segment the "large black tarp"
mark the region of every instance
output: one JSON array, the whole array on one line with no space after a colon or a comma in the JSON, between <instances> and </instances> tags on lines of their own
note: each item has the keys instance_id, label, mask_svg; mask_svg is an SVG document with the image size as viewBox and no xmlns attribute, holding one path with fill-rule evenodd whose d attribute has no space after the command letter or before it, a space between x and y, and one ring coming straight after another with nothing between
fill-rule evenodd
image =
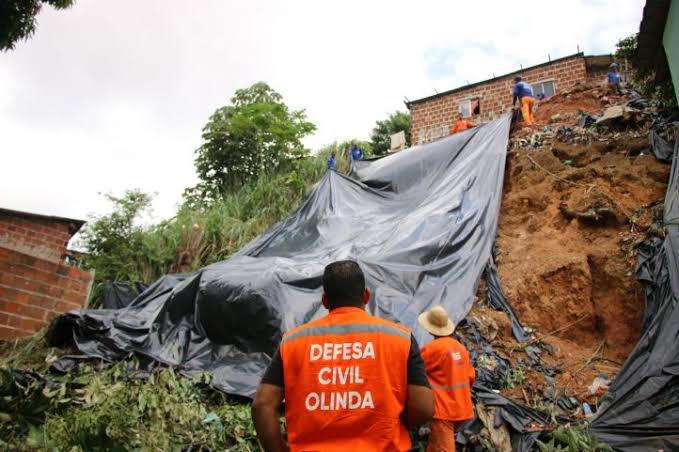
<instances>
[{"instance_id":1,"label":"large black tarp","mask_svg":"<svg viewBox=\"0 0 679 452\"><path fill-rule=\"evenodd\" d=\"M674 158L664 205L663 218L666 234L663 240L655 238L647 242L640 248L637 270L637 277L646 283L646 309L641 338L610 387L592 424L592 430L594 434L618 450L631 451L643 451L654 450L679 451L679 212L679 139L674 148Z\"/></svg>"},{"instance_id":2,"label":"large black tarp","mask_svg":"<svg viewBox=\"0 0 679 452\"><path fill-rule=\"evenodd\" d=\"M140 294L147 288L147 285L139 282L135 283L117 282L108 282L103 285L102 304L105 309L117 309L122 308L128 305Z\"/></svg>"},{"instance_id":3,"label":"large black tarp","mask_svg":"<svg viewBox=\"0 0 679 452\"><path fill-rule=\"evenodd\" d=\"M455 323L463 319L471 308L481 275L489 259L497 228L510 123L508 114L494 122L380 159L356 163L350 177L329 170L294 214L248 244L240 253L225 261L208 266L191 275L166 276L150 287L128 306L121 309L73 311L60 318L52 336L55 343L67 339L86 355L114 360L132 351L181 368L185 373L210 372L217 386L228 393L251 397L284 331L326 314L320 303L323 266L338 259L356 259L364 271L372 296L367 309L375 315L395 320L412 328L421 344L430 339L416 324L417 315L434 304L445 305Z\"/></svg>"}]
</instances>

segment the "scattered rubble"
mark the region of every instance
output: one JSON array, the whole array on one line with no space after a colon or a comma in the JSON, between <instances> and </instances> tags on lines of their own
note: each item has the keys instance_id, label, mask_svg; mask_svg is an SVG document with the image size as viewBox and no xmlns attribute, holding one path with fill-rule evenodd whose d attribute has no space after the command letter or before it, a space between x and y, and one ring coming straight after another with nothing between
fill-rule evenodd
<instances>
[{"instance_id":1,"label":"scattered rubble","mask_svg":"<svg viewBox=\"0 0 679 452\"><path fill-rule=\"evenodd\" d=\"M644 289L634 276L636 248L646 238L663 234L660 224L672 153L671 117L650 107L642 98L604 95L602 87L582 86L572 92L559 95L539 105L534 126L519 128L511 136L495 258L503 291L518 320L483 305L487 289L490 303L490 287L480 286L479 300L458 332L476 364L481 384L522 405L575 420L588 418L596 412L601 398L638 341L644 314ZM527 341L519 342L511 332L519 320L524 330L532 333ZM502 449L501 433L488 430L485 440L498 450Z\"/></svg>"}]
</instances>

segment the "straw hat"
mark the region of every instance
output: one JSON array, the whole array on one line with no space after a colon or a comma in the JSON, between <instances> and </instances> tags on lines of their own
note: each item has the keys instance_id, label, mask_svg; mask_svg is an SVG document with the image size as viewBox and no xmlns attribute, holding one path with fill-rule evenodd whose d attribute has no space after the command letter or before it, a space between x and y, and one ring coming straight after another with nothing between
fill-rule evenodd
<instances>
[{"instance_id":1,"label":"straw hat","mask_svg":"<svg viewBox=\"0 0 679 452\"><path fill-rule=\"evenodd\" d=\"M442 306L434 306L428 311L426 311L418 316L418 322L423 328L432 334L438 336L449 336L454 332L455 326L451 320L450 320L446 311Z\"/></svg>"}]
</instances>

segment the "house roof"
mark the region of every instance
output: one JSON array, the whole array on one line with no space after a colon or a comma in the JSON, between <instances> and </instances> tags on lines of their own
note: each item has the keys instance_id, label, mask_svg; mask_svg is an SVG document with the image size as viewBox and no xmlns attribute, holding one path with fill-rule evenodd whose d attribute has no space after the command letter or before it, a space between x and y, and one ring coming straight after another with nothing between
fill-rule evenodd
<instances>
[{"instance_id":1,"label":"house roof","mask_svg":"<svg viewBox=\"0 0 679 452\"><path fill-rule=\"evenodd\" d=\"M557 59L556 59L536 65L528 67L492 78L481 81L475 83L462 86L426 97L411 101L404 102L409 110L411 105L421 103L428 101L454 93L470 89L491 82L508 77L520 74L526 71L546 66L577 57L584 57L584 53L580 52Z\"/></svg>"},{"instance_id":2,"label":"house roof","mask_svg":"<svg viewBox=\"0 0 679 452\"><path fill-rule=\"evenodd\" d=\"M86 223L86 221L64 217L45 215L34 213L3 208L0 207L0 214L4 214L21 217L53 221L53 222L64 223L68 224L70 234L73 235L79 231L82 226Z\"/></svg>"}]
</instances>

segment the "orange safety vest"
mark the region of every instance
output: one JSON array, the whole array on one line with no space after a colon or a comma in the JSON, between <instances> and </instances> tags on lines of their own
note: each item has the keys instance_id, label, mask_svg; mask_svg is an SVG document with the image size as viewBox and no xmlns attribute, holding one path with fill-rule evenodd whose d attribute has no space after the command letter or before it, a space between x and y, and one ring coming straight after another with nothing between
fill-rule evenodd
<instances>
[{"instance_id":1,"label":"orange safety vest","mask_svg":"<svg viewBox=\"0 0 679 452\"><path fill-rule=\"evenodd\" d=\"M476 125L472 122L465 120L458 120L453 126L450 131L451 134L457 133L466 130L475 126Z\"/></svg>"},{"instance_id":2,"label":"orange safety vest","mask_svg":"<svg viewBox=\"0 0 679 452\"><path fill-rule=\"evenodd\" d=\"M325 318L305 324L286 333L281 343L280 350L284 374L285 408L288 442L291 451L408 451L411 446L409 435L400 418L404 410L407 392L407 364L411 342L411 333L408 328L370 315L360 308L343 307L332 310Z\"/></svg>"},{"instance_id":3,"label":"orange safety vest","mask_svg":"<svg viewBox=\"0 0 679 452\"><path fill-rule=\"evenodd\" d=\"M451 337L438 338L421 348L421 354L434 395L435 404L434 419L451 420L458 421L472 418L474 415L471 397L471 386L475 379L475 369L471 366L468 352L463 345Z\"/></svg>"}]
</instances>

